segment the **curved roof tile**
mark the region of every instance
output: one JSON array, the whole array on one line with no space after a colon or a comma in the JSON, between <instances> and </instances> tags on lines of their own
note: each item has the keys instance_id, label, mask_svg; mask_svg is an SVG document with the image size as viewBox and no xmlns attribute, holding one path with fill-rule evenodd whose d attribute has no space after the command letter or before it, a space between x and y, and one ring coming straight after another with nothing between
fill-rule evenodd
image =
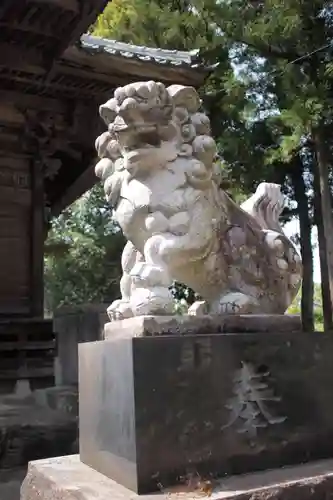
<instances>
[{"instance_id":1,"label":"curved roof tile","mask_svg":"<svg viewBox=\"0 0 333 500\"><path fill-rule=\"evenodd\" d=\"M158 48L150 48L143 46L138 46L131 44L84 34L81 37L77 44L80 49L93 53L100 52L122 57L140 60L144 62L150 62L166 66L172 66L192 68L207 70L211 69L200 62L199 57L199 50L185 51L170 50Z\"/></svg>"}]
</instances>

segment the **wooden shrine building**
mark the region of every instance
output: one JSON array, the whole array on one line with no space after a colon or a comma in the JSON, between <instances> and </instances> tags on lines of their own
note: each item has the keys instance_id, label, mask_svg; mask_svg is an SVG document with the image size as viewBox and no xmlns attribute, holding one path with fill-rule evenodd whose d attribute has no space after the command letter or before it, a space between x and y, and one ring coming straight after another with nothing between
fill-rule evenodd
<instances>
[{"instance_id":1,"label":"wooden shrine building","mask_svg":"<svg viewBox=\"0 0 333 500\"><path fill-rule=\"evenodd\" d=\"M195 61L195 56L191 53L139 47L80 34L87 31L106 4L107 0L1 0L0 5L0 393L14 390L17 380L29 380L32 388L52 384L53 372L54 341L51 322L43 319L43 264L44 242L50 217L59 213L95 183L94 168L95 158L94 141L103 128L98 115L98 106L108 98L116 87L135 81L152 79L169 83L176 83L201 86L208 72Z\"/></svg>"}]
</instances>

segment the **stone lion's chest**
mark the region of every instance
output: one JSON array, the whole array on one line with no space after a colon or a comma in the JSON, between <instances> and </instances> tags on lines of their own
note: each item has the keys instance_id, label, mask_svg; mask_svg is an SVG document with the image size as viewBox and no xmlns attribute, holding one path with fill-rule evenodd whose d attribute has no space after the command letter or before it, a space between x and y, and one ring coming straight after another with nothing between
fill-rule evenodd
<instances>
[{"instance_id":1,"label":"stone lion's chest","mask_svg":"<svg viewBox=\"0 0 333 500\"><path fill-rule=\"evenodd\" d=\"M182 186L185 186L186 182L185 170L169 168L157 170L154 174L144 178L133 178L128 182L123 184L121 191L121 197L127 199L133 204L135 208L148 207L152 209L163 204L163 200L168 200L172 194Z\"/></svg>"}]
</instances>

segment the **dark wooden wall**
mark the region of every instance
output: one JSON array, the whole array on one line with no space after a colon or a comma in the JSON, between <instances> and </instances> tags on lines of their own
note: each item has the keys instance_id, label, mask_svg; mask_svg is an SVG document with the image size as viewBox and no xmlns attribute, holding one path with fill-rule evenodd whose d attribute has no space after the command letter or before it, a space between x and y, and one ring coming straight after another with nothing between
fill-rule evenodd
<instances>
[{"instance_id":1,"label":"dark wooden wall","mask_svg":"<svg viewBox=\"0 0 333 500\"><path fill-rule=\"evenodd\" d=\"M31 272L30 268L31 262L31 217L32 203L31 180L31 168L28 159L0 157L0 314L29 314L31 310Z\"/></svg>"},{"instance_id":2,"label":"dark wooden wall","mask_svg":"<svg viewBox=\"0 0 333 500\"><path fill-rule=\"evenodd\" d=\"M34 317L43 317L43 260L44 242L47 232L47 213L69 185L86 169L95 154L93 133L97 127L98 113L98 105L93 102L86 105L74 100L46 98L15 92L2 91L0 97L0 317L15 315ZM57 166L53 169L54 160ZM86 124L91 124L91 130Z\"/></svg>"}]
</instances>

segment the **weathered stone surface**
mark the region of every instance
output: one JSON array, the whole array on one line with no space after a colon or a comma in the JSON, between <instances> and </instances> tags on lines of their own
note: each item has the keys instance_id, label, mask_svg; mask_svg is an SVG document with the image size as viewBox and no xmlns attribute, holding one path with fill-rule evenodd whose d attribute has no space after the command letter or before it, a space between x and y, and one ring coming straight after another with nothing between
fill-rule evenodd
<instances>
[{"instance_id":1,"label":"weathered stone surface","mask_svg":"<svg viewBox=\"0 0 333 500\"><path fill-rule=\"evenodd\" d=\"M0 471L0 500L19 500L20 496L20 489L22 482L26 475L27 471L27 467L2 471Z\"/></svg>"},{"instance_id":2,"label":"weathered stone surface","mask_svg":"<svg viewBox=\"0 0 333 500\"><path fill-rule=\"evenodd\" d=\"M60 308L55 312L54 321L54 329L57 339L57 356L55 362L55 371L56 385L61 386L78 384L78 344L82 342L90 342L101 339L104 325L108 318L106 312L106 304L86 304L74 306L64 306Z\"/></svg>"},{"instance_id":3,"label":"weathered stone surface","mask_svg":"<svg viewBox=\"0 0 333 500\"><path fill-rule=\"evenodd\" d=\"M184 315L182 316L140 316L112 322L106 324L104 328L104 338L110 340L117 338L132 337L140 337L160 335L189 335L219 333L243 333L250 332L254 333L265 332L269 335L269 332L300 332L302 328L300 315L210 315L198 316Z\"/></svg>"},{"instance_id":4,"label":"weathered stone surface","mask_svg":"<svg viewBox=\"0 0 333 500\"><path fill-rule=\"evenodd\" d=\"M126 338L80 345L80 452L82 461L129 488L141 493L157 490L158 484L172 485L193 469L203 475L223 473L229 475L273 468L331 457L333 434L333 366L331 358L333 338L322 333L314 334L270 332L266 333L183 335L172 335Z\"/></svg>"},{"instance_id":5,"label":"weathered stone surface","mask_svg":"<svg viewBox=\"0 0 333 500\"><path fill-rule=\"evenodd\" d=\"M168 315L174 313L174 302L169 288L174 280L188 285L202 297L204 301L194 304L190 309L191 314L246 314L250 313L283 314L296 296L301 280L301 260L293 243L286 237L278 220L285 202L277 184L261 183L255 193L239 208L221 188L220 168L214 164L217 147L211 135L209 118L200 110L201 101L194 88L177 85L166 87L160 82L134 82L116 90L113 97L100 107L100 114L108 128L96 141L96 148L100 159L95 169L96 175L102 179L107 199L113 208L115 217L128 240L122 256L123 276L121 282L121 299L113 302L107 310L111 321L145 314Z\"/></svg>"},{"instance_id":6,"label":"weathered stone surface","mask_svg":"<svg viewBox=\"0 0 333 500\"><path fill-rule=\"evenodd\" d=\"M177 500L181 498L185 500L208 498L215 500L307 500L332 499L333 481L333 464L332 460L254 474L223 479L212 483L211 496L206 496L203 491L204 482L185 485L175 490L166 490L162 488L162 492L145 496L138 496L131 491L93 470L80 462L78 456L70 456L35 462L30 463L27 475L21 489L21 500L140 500Z\"/></svg>"},{"instance_id":7,"label":"weathered stone surface","mask_svg":"<svg viewBox=\"0 0 333 500\"><path fill-rule=\"evenodd\" d=\"M74 416L78 416L78 389L77 385L73 386L56 386L45 389L38 390L33 392L32 398L36 403L37 405L64 413L68 413Z\"/></svg>"},{"instance_id":8,"label":"weathered stone surface","mask_svg":"<svg viewBox=\"0 0 333 500\"><path fill-rule=\"evenodd\" d=\"M53 456L63 455L72 453L72 446L76 439L77 435L77 417L39 406L29 398L25 401L19 401L13 397L8 397L0 400L0 472L3 473L7 470L27 465L28 461Z\"/></svg>"}]
</instances>

